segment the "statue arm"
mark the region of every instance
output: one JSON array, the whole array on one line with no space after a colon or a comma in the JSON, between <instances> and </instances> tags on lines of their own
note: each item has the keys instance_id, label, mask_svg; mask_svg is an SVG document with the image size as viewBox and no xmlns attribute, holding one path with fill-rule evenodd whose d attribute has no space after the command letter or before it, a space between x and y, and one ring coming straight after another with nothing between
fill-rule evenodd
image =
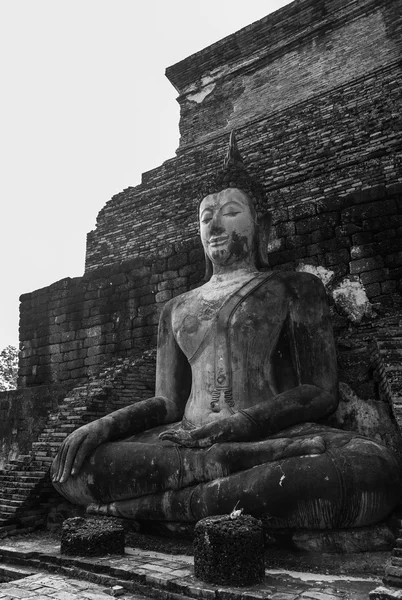
<instances>
[{"instance_id":1,"label":"statue arm","mask_svg":"<svg viewBox=\"0 0 402 600\"><path fill-rule=\"evenodd\" d=\"M131 405L111 413L99 420L104 422L107 428L107 441L114 441L157 426L174 422L182 418L184 410L191 388L191 368L185 356L179 347L173 334L171 316L174 300L165 305L160 316L158 332L155 396Z\"/></svg>"},{"instance_id":2,"label":"statue arm","mask_svg":"<svg viewBox=\"0 0 402 600\"><path fill-rule=\"evenodd\" d=\"M312 275L302 273L296 275L296 282L290 290L288 316L285 325L296 385L279 393L275 397L238 412L229 417L203 426L191 432L183 434L183 443L178 439L174 440L189 446L206 447L216 442L235 441L249 441L272 435L288 427L305 422L317 422L333 412L337 406L337 372L335 348L324 287L320 280Z\"/></svg>"},{"instance_id":3,"label":"statue arm","mask_svg":"<svg viewBox=\"0 0 402 600\"><path fill-rule=\"evenodd\" d=\"M70 475L78 474L85 458L104 442L115 441L162 424L169 423L180 419L184 413L184 409L191 387L191 370L186 358L180 349L174 337L171 324L172 303L168 303L163 309L159 324L157 357L156 390L156 396L139 402L113 412L91 423L86 424L75 431L65 439L60 448L52 469L52 478L54 482L65 482Z\"/></svg>"}]
</instances>

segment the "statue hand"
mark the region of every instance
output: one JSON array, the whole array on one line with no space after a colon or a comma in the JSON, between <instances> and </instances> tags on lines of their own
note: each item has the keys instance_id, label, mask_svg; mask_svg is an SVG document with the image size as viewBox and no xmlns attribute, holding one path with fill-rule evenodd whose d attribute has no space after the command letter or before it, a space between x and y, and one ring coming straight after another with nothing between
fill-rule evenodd
<instances>
[{"instance_id":1,"label":"statue hand","mask_svg":"<svg viewBox=\"0 0 402 600\"><path fill-rule=\"evenodd\" d=\"M202 428L198 428L190 431L189 430L177 429L171 429L163 432L159 435L159 439L165 441L167 440L182 446L196 448L203 448L211 446L214 442L208 437L199 437L197 440L197 436Z\"/></svg>"},{"instance_id":2,"label":"statue hand","mask_svg":"<svg viewBox=\"0 0 402 600\"><path fill-rule=\"evenodd\" d=\"M106 429L100 421L86 424L69 435L62 443L52 467L52 481L63 483L71 476L78 474L85 458L90 454L101 444L107 440Z\"/></svg>"}]
</instances>

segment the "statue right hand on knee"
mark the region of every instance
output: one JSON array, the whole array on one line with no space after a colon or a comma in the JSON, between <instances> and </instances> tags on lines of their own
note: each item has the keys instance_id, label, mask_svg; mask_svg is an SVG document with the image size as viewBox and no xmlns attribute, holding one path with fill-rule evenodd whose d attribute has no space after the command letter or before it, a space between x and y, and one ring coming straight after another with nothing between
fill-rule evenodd
<instances>
[{"instance_id":1,"label":"statue right hand on knee","mask_svg":"<svg viewBox=\"0 0 402 600\"><path fill-rule=\"evenodd\" d=\"M84 460L88 456L101 444L108 440L108 433L106 425L101 418L100 420L87 424L79 428L68 436L63 442L52 466L51 475L53 483L64 483L71 476L78 474Z\"/></svg>"}]
</instances>

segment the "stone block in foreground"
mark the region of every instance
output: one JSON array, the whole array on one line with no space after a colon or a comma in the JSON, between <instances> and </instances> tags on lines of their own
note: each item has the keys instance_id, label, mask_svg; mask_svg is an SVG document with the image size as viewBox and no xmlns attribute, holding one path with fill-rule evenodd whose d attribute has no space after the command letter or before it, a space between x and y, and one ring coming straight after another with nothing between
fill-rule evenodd
<instances>
[{"instance_id":1,"label":"stone block in foreground","mask_svg":"<svg viewBox=\"0 0 402 600\"><path fill-rule=\"evenodd\" d=\"M232 518L229 514L204 518L196 524L194 535L194 560L195 576L202 581L219 585L242 586L254 585L263 581L265 572L264 555L264 541L262 525L260 521L248 515L242 515Z\"/></svg>"},{"instance_id":2,"label":"stone block in foreground","mask_svg":"<svg viewBox=\"0 0 402 600\"><path fill-rule=\"evenodd\" d=\"M124 530L121 524L110 518L104 517L94 517L86 518L77 517L68 519L63 522L61 540L61 553L69 555L100 556L111 554L124 554Z\"/></svg>"}]
</instances>

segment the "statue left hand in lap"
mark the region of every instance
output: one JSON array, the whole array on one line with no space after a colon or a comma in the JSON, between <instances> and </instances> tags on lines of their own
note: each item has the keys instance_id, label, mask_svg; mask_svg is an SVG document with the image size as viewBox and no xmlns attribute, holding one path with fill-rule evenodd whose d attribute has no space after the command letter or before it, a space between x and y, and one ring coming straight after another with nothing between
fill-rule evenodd
<instances>
[{"instance_id":1,"label":"statue left hand in lap","mask_svg":"<svg viewBox=\"0 0 402 600\"><path fill-rule=\"evenodd\" d=\"M225 172L215 190L206 193L200 205L200 232L210 278L203 286L181 295L166 303L160 319L157 357L156 396L113 413L77 430L63 442L52 469L53 484L68 499L103 513L137 519L193 521L212 514L230 512L236 503L254 516L266 516L274 527L342 528L367 525L383 519L400 500L400 468L390 449L371 439L321 425L320 422L337 408L337 375L335 350L324 287L316 277L305 273L258 271L257 266L264 266L253 196L254 192L233 140Z\"/></svg>"}]
</instances>

